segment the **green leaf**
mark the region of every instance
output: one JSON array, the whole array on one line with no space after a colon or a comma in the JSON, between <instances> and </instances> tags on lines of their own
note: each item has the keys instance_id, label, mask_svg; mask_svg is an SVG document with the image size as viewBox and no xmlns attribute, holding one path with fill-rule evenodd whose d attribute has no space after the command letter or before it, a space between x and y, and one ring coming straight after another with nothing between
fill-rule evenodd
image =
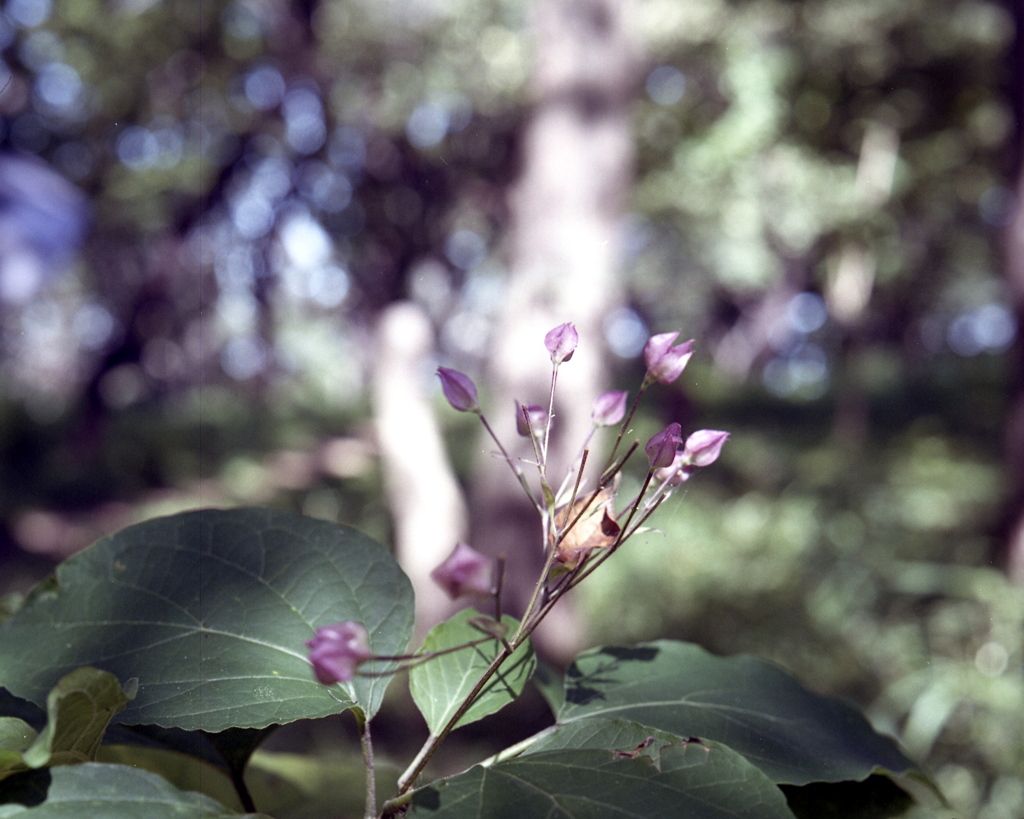
<instances>
[{"instance_id":1,"label":"green leaf","mask_svg":"<svg viewBox=\"0 0 1024 819\"><path fill-rule=\"evenodd\" d=\"M12 801L12 794L5 787L10 780L0 783L0 819L23 816L27 819L174 819L223 819L245 815L230 811L214 800L202 794L179 790L155 774L128 766L96 763L86 763L81 765L65 766L30 773L40 779L40 786L44 788L45 800L33 805Z\"/></svg>"},{"instance_id":2,"label":"green leaf","mask_svg":"<svg viewBox=\"0 0 1024 819\"><path fill-rule=\"evenodd\" d=\"M0 780L16 772L26 770L28 766L24 763L23 752L29 748L37 737L37 732L27 723L20 719L13 717L0 717Z\"/></svg>"},{"instance_id":3,"label":"green leaf","mask_svg":"<svg viewBox=\"0 0 1024 819\"><path fill-rule=\"evenodd\" d=\"M898 749L894 741L875 732L860 713L847 704L811 693L779 667L749 656L715 657L696 645L671 641L659 641L630 648L602 648L583 653L566 673L566 701L557 718L560 725L597 717L627 719L681 736L694 736L727 744L760 768L775 782L801 785L816 781L862 780L878 770L904 774L914 766Z\"/></svg>"},{"instance_id":4,"label":"green leaf","mask_svg":"<svg viewBox=\"0 0 1024 819\"><path fill-rule=\"evenodd\" d=\"M641 748L631 747L632 738L620 749L545 751L485 767L477 766L463 774L430 785L414 793L410 816L434 819L521 819L525 817L558 817L562 819L637 819L649 817L671 817L675 819L794 819L780 790L757 768L729 748L710 742L685 742L674 736L670 742L660 738Z\"/></svg>"},{"instance_id":5,"label":"green leaf","mask_svg":"<svg viewBox=\"0 0 1024 819\"><path fill-rule=\"evenodd\" d=\"M538 661L537 667L532 678L533 683L550 708L553 714L557 714L564 703L564 676L560 670L542 661Z\"/></svg>"},{"instance_id":6,"label":"green leaf","mask_svg":"<svg viewBox=\"0 0 1024 819\"><path fill-rule=\"evenodd\" d=\"M70 669L86 664L109 671L122 679L139 678L138 694L116 721L216 732L232 727L258 728L358 707L371 717L379 708L390 677L358 678L343 689L335 689L340 701L314 680L304 644L319 626L351 619L366 625L374 653L392 655L404 652L411 633L413 612L412 586L385 548L352 529L278 510L277 509L200 510L148 521L103 539L58 567L55 580L43 584L10 621L0 628L0 683L17 696L41 703L56 680Z\"/></svg>"},{"instance_id":7,"label":"green leaf","mask_svg":"<svg viewBox=\"0 0 1024 819\"><path fill-rule=\"evenodd\" d=\"M242 806L230 777L227 772L196 757L174 751L131 745L105 744L98 750L97 761L103 763L125 765L157 774L180 790L200 792L233 810L242 811Z\"/></svg>"},{"instance_id":8,"label":"green leaf","mask_svg":"<svg viewBox=\"0 0 1024 819\"><path fill-rule=\"evenodd\" d=\"M75 670L60 680L47 696L47 723L38 735L26 722L12 717L0 717L0 779L31 768L79 763L93 760L110 720L123 709L128 698L117 679L109 673L86 667Z\"/></svg>"},{"instance_id":9,"label":"green leaf","mask_svg":"<svg viewBox=\"0 0 1024 819\"><path fill-rule=\"evenodd\" d=\"M593 718L562 725L555 725L537 735L535 741L526 746L521 752L523 756L536 753L557 750L613 749L622 750L656 742L663 745L681 742L689 738L654 729L629 720Z\"/></svg>"},{"instance_id":10,"label":"green leaf","mask_svg":"<svg viewBox=\"0 0 1024 819\"><path fill-rule=\"evenodd\" d=\"M107 727L114 716L122 711L129 699L116 677L110 673L89 667L77 668L59 680L47 697L48 723L24 755L24 762L31 768L93 761Z\"/></svg>"},{"instance_id":11,"label":"green leaf","mask_svg":"<svg viewBox=\"0 0 1024 819\"><path fill-rule=\"evenodd\" d=\"M847 819L937 819L937 815L916 802L914 798L887 776L874 775L861 782L814 783L802 786L784 785L780 789L796 819L821 819L825 817L841 817ZM635 754L649 754L652 747L681 742L684 738L626 720L594 717L552 727L540 733L524 748L516 749L523 756L556 750L581 749L632 749ZM702 744L717 745L710 741Z\"/></svg>"},{"instance_id":12,"label":"green leaf","mask_svg":"<svg viewBox=\"0 0 1024 819\"><path fill-rule=\"evenodd\" d=\"M428 660L410 670L409 684L413 698L424 717L432 734L437 735L452 717L490 664L502 649L502 643L496 638L485 642ZM476 721L497 711L518 697L537 665L532 647L526 640L505 662L484 688L473 704L457 722L456 727ZM422 651L441 651L481 639L483 633L469 622L481 617L474 609L464 609L431 630L423 644ZM501 620L510 635L518 626L518 621L507 615Z\"/></svg>"}]
</instances>

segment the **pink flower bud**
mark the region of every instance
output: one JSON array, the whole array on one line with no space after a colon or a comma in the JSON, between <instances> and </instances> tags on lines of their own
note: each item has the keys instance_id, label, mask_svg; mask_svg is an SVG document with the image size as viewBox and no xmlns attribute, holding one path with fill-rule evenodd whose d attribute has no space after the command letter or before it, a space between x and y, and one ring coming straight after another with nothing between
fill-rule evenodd
<instances>
[{"instance_id":1,"label":"pink flower bud","mask_svg":"<svg viewBox=\"0 0 1024 819\"><path fill-rule=\"evenodd\" d=\"M649 377L663 384L668 384L674 382L682 372L692 355L693 338L681 344L675 346L671 345L679 335L678 331L651 336L644 347L644 357Z\"/></svg>"},{"instance_id":2,"label":"pink flower bud","mask_svg":"<svg viewBox=\"0 0 1024 819\"><path fill-rule=\"evenodd\" d=\"M684 453L678 450L670 466L654 470L653 477L655 481L673 487L680 485L689 479L691 473L690 466L684 461Z\"/></svg>"},{"instance_id":3,"label":"pink flower bud","mask_svg":"<svg viewBox=\"0 0 1024 819\"><path fill-rule=\"evenodd\" d=\"M548 332L545 337L545 345L551 355L552 362L556 365L564 361L570 360L578 343L578 333L572 323L564 323Z\"/></svg>"},{"instance_id":4,"label":"pink flower bud","mask_svg":"<svg viewBox=\"0 0 1024 819\"><path fill-rule=\"evenodd\" d=\"M707 466L717 460L724 444L731 434L723 431L705 429L694 432L687 438L683 453L683 457L687 464L699 467Z\"/></svg>"},{"instance_id":5,"label":"pink flower bud","mask_svg":"<svg viewBox=\"0 0 1024 819\"><path fill-rule=\"evenodd\" d=\"M468 376L456 370L438 366L437 373L440 379L443 392L450 405L458 411L480 413L480 408L478 402L477 393L474 383Z\"/></svg>"},{"instance_id":6,"label":"pink flower bud","mask_svg":"<svg viewBox=\"0 0 1024 819\"><path fill-rule=\"evenodd\" d=\"M592 420L595 426L612 426L621 422L625 414L628 394L624 391L610 391L602 394L595 400L592 409Z\"/></svg>"},{"instance_id":7,"label":"pink flower bud","mask_svg":"<svg viewBox=\"0 0 1024 819\"><path fill-rule=\"evenodd\" d=\"M532 432L535 437L543 431L547 416L546 410L541 406L534 404L521 405L516 400L516 426L518 434L524 437L530 437ZM527 423L527 414L530 418Z\"/></svg>"},{"instance_id":8,"label":"pink flower bud","mask_svg":"<svg viewBox=\"0 0 1024 819\"><path fill-rule=\"evenodd\" d=\"M651 437L645 446L645 450L649 459L650 466L652 470L671 466L675 458L676 452L682 441L680 423L671 423L665 429Z\"/></svg>"},{"instance_id":9,"label":"pink flower bud","mask_svg":"<svg viewBox=\"0 0 1024 819\"><path fill-rule=\"evenodd\" d=\"M315 637L304 644L310 649L309 656L317 680L324 685L350 681L354 676L357 666L373 656L369 648L368 634L364 625L355 621L346 621L336 624L317 628Z\"/></svg>"},{"instance_id":10,"label":"pink flower bud","mask_svg":"<svg viewBox=\"0 0 1024 819\"><path fill-rule=\"evenodd\" d=\"M431 578L446 591L451 598L455 599L463 595L491 596L493 587L494 561L478 552L467 544L459 542L449 557L431 572Z\"/></svg>"}]
</instances>

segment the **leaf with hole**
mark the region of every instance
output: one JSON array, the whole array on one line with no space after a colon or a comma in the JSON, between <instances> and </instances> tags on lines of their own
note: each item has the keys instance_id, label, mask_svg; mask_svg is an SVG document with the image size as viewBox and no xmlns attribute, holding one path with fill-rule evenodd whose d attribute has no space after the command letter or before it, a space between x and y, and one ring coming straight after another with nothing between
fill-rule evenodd
<instances>
[{"instance_id":1,"label":"leaf with hole","mask_svg":"<svg viewBox=\"0 0 1024 819\"><path fill-rule=\"evenodd\" d=\"M763 770L774 782L800 785L816 781L862 780L876 772L908 773L915 766L901 753L893 739L877 734L857 710L842 702L812 693L779 667L750 656L718 657L693 644L665 640L624 648L599 648L580 655L566 673L566 700L556 719L560 726L597 717L627 719L681 736L696 736L726 744Z\"/></svg>"}]
</instances>

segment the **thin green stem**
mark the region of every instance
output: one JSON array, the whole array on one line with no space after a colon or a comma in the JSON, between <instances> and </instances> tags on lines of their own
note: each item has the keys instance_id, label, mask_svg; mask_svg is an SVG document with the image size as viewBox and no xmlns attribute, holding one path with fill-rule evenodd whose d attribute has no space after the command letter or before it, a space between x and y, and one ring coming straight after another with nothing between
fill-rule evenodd
<instances>
[{"instance_id":1,"label":"thin green stem","mask_svg":"<svg viewBox=\"0 0 1024 819\"><path fill-rule=\"evenodd\" d=\"M409 655L376 655L365 662L382 661L395 661L405 663L398 668L379 672L357 671L357 675L361 677L374 678L389 676L422 664L435 658L481 644L490 640L499 638L493 634L456 646L429 652L425 652Z\"/></svg>"},{"instance_id":2,"label":"thin green stem","mask_svg":"<svg viewBox=\"0 0 1024 819\"><path fill-rule=\"evenodd\" d=\"M365 819L374 819L378 816L377 805L374 756L369 719L360 719L357 715L357 720L360 724L360 737L366 771L366 784Z\"/></svg>"},{"instance_id":3,"label":"thin green stem","mask_svg":"<svg viewBox=\"0 0 1024 819\"><path fill-rule=\"evenodd\" d=\"M486 430L499 449L504 459L513 471L531 502L540 512L543 508L538 502L534 496L525 477L492 428L484 415L480 412L478 416Z\"/></svg>"},{"instance_id":4,"label":"thin green stem","mask_svg":"<svg viewBox=\"0 0 1024 819\"><path fill-rule=\"evenodd\" d=\"M574 479L577 486L579 485L585 466L585 458L589 450L589 444L597 428L596 426L592 426L585 438L579 454L573 462L573 466L567 472L565 477L556 494L556 498L562 496L570 481Z\"/></svg>"},{"instance_id":5,"label":"thin green stem","mask_svg":"<svg viewBox=\"0 0 1024 819\"><path fill-rule=\"evenodd\" d=\"M546 474L546 466L550 435L551 428L554 415L554 400L556 383L557 379L558 365L553 365L549 394L549 400L548 409L544 431L543 445L541 449L542 455L540 460L542 477Z\"/></svg>"},{"instance_id":6,"label":"thin green stem","mask_svg":"<svg viewBox=\"0 0 1024 819\"><path fill-rule=\"evenodd\" d=\"M550 548L543 567L536 582L529 602L518 628L510 641L514 645L518 646L524 634L524 627L536 607L547 582L547 578L555 559L557 552L554 548ZM548 542L546 531L545 533L545 542Z\"/></svg>"},{"instance_id":7,"label":"thin green stem","mask_svg":"<svg viewBox=\"0 0 1024 819\"><path fill-rule=\"evenodd\" d=\"M632 418L648 385L645 378L620 428L618 435L607 460L605 474L609 471L619 446L628 428Z\"/></svg>"},{"instance_id":8,"label":"thin green stem","mask_svg":"<svg viewBox=\"0 0 1024 819\"><path fill-rule=\"evenodd\" d=\"M494 593L493 595L495 603L495 618L496 622L501 623L503 614L502 605L502 594L504 578L505 563L506 559L504 554L500 554L497 559L495 569Z\"/></svg>"}]
</instances>

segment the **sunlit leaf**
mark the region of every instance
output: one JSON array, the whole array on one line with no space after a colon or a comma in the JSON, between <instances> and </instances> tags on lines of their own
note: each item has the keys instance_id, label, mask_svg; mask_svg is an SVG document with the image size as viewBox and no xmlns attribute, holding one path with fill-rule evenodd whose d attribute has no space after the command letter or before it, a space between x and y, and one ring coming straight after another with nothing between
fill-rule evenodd
<instances>
[{"instance_id":1,"label":"sunlit leaf","mask_svg":"<svg viewBox=\"0 0 1024 819\"><path fill-rule=\"evenodd\" d=\"M481 677L482 673L497 656L503 646L498 639L491 639L477 645L439 656L414 667L410 672L410 690L431 731L435 735L441 731ZM459 720L456 726L470 723L497 711L518 697L534 670L536 661L528 640L516 650L487 684L473 704ZM481 616L472 609L465 609L431 630L423 644L422 651L440 651L480 640L484 634L470 623ZM508 615L501 621L510 634L518 626L518 621Z\"/></svg>"},{"instance_id":2,"label":"sunlit leaf","mask_svg":"<svg viewBox=\"0 0 1024 819\"><path fill-rule=\"evenodd\" d=\"M123 710L129 699L117 678L111 674L88 666L73 671L58 681L47 697L47 724L23 757L27 765L34 768L45 766L93 761L105 731L112 718Z\"/></svg>"},{"instance_id":3,"label":"sunlit leaf","mask_svg":"<svg viewBox=\"0 0 1024 819\"><path fill-rule=\"evenodd\" d=\"M0 779L32 768L79 763L93 760L108 725L113 717L123 709L128 697L117 679L109 673L86 667L70 672L56 684L47 697L47 721L42 731L38 733L22 720L12 717L0 717Z\"/></svg>"},{"instance_id":4,"label":"sunlit leaf","mask_svg":"<svg viewBox=\"0 0 1024 819\"><path fill-rule=\"evenodd\" d=\"M23 720L15 717L0 717L0 779L17 772L28 768L23 759L23 752L32 745L37 736L37 732Z\"/></svg>"}]
</instances>

